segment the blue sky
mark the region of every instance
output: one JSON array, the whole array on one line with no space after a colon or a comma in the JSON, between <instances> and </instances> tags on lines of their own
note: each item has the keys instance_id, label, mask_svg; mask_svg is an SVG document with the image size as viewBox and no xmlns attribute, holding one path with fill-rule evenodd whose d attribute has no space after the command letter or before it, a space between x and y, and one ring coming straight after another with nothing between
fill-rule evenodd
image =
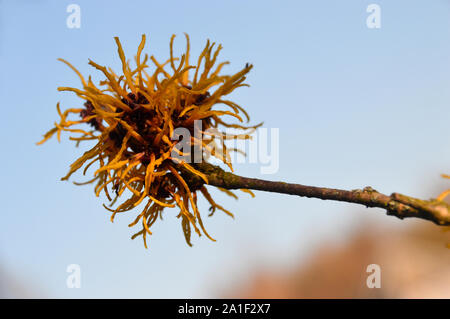
<instances>
[{"instance_id":1,"label":"blue sky","mask_svg":"<svg viewBox=\"0 0 450 319\"><path fill-rule=\"evenodd\" d=\"M62 144L53 139L39 148L35 144L56 119L55 103L60 101L63 108L80 106L80 100L68 93L57 92L57 86L80 87L76 74L55 59L60 57L69 61L85 75L92 74L95 80L100 80L99 74L87 64L88 59L120 69L113 36L119 36L128 56L134 56L142 33L148 36L146 52L162 59L168 57L170 35L178 34L177 51L184 48L183 32L190 34L193 57L199 53L208 39L223 44L221 58L232 62L223 72L235 72L248 62L255 66L247 80L251 87L233 92L233 99L248 110L254 122L264 121L265 128L280 128L280 170L274 175L260 176L257 164L238 164L235 169L238 174L314 185L354 189L369 185L385 193L398 192L428 198L448 186L438 175L450 171L450 148L447 141L450 131L450 4L447 0L425 1L400 0L394 1L225 1L4 1L0 2L0 46L2 114L2 154L0 162L2 168L0 242L0 267L32 295L44 297L175 297L180 298L217 296L221 289L247 277L255 267L289 264L300 258L306 259L309 253L326 240L342 241L353 228L372 223L388 229L407 227L420 221L398 221L379 210L356 207L352 205L257 192L255 200L242 195L239 202L217 193L220 202L236 214L235 220L220 214L205 220L207 228L218 241L214 243L205 238L194 238L192 248L186 246L174 211L167 211L164 220L157 224L147 251L141 241L128 239L135 231L127 227L134 214L123 215L113 224L89 186L81 187L59 180L66 174L69 164L84 151L63 138ZM73 263L81 265L82 289L66 288L66 266ZM68 29L66 7L73 2L81 6L81 29ZM381 6L381 29L368 29L366 7L373 2Z\"/></svg>"}]
</instances>

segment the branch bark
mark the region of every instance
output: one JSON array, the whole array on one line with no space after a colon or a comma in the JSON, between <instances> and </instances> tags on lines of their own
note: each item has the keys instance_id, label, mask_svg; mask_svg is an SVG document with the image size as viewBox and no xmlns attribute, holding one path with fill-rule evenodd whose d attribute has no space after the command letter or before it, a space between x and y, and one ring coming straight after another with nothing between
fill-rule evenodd
<instances>
[{"instance_id":1,"label":"branch bark","mask_svg":"<svg viewBox=\"0 0 450 319\"><path fill-rule=\"evenodd\" d=\"M362 189L348 190L335 189L331 188L310 186L274 181L263 180L254 178L242 177L226 171L219 167L205 162L194 165L197 169L206 175L208 179L208 184L214 186L231 190L236 189L247 189L293 195L304 197L339 201L364 205L367 207L377 207L386 210L387 214L397 217L401 219L413 217L431 221L440 226L446 226L450 225L450 205L444 202L435 199L423 200L396 193L394 193L389 196L381 193L370 187L366 187ZM184 177L189 185L196 185L193 187L198 187L204 184L204 181L199 177L182 168L180 168Z\"/></svg>"}]
</instances>

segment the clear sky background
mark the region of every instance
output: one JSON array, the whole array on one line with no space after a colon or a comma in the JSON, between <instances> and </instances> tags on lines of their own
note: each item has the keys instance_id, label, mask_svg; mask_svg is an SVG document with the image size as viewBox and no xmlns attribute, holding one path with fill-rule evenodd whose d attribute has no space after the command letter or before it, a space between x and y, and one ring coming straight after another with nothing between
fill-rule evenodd
<instances>
[{"instance_id":1,"label":"clear sky background","mask_svg":"<svg viewBox=\"0 0 450 319\"><path fill-rule=\"evenodd\" d=\"M235 220L219 213L203 221L217 242L194 236L192 249L185 244L175 211L167 211L164 220L157 223L147 251L140 239L132 241L128 238L136 231L127 227L136 214L128 213L117 217L115 223L109 223L110 214L101 207L104 199L95 197L91 186L79 187L61 180L70 165L88 146L75 147L64 134L62 144L54 139L39 147L35 144L57 118L55 106L59 100L63 108L80 106L81 101L69 93L56 92L58 86L80 87L79 80L69 68L55 59L61 57L71 62L86 76L91 73L96 81L101 79L97 71L88 66L88 59L120 70L113 36L119 36L128 56L133 58L143 32L148 38L146 52L162 60L168 57L170 35L177 34L176 46L179 53L185 46L183 32L190 33L192 56L198 55L208 38L224 45L221 58L232 62L223 72L235 72L248 62L255 65L247 80L251 87L236 90L231 97L248 110L254 123L263 121L266 128L280 128L280 170L274 175L260 176L258 164L238 164L235 171L242 175L348 189L361 188L367 185L388 194L395 191L428 199L449 185L438 175L450 171L450 40L450 2L446 0L422 1L408 0L386 1L341 0L277 1L3 1L0 5L1 169L0 280L19 283L21 290L2 292L7 296L68 297L139 297L162 298L214 297L234 283L246 278L256 267L284 265L308 256L324 240L339 241L360 225L380 225L389 231L415 224L421 221L401 221L386 216L382 210L357 207L353 205L258 192L254 200L243 194L238 202L218 193L218 201L236 214ZM81 265L82 289L66 288L66 267L70 264ZM366 7L373 2L381 6L381 29L368 29ZM68 29L66 8L71 2L81 6L81 29ZM208 207L204 202L199 208L206 213Z\"/></svg>"}]
</instances>

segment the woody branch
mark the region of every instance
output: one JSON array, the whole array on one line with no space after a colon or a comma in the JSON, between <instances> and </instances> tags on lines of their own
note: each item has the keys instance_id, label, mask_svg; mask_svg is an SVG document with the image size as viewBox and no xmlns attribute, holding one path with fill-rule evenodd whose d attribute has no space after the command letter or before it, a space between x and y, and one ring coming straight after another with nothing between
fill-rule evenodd
<instances>
[{"instance_id":1,"label":"woody branch","mask_svg":"<svg viewBox=\"0 0 450 319\"><path fill-rule=\"evenodd\" d=\"M396 216L401 219L413 217L431 221L440 226L446 226L450 225L450 205L444 202L435 199L423 200L404 195L398 193L394 193L388 196L377 191L370 187L366 187L362 189L349 190L345 190L322 187L309 186L276 181L271 181L239 176L225 171L219 167L205 162L194 165L197 169L206 175L209 185L229 189L248 189L300 196L304 197L338 201L359 204L369 207L375 207L385 209L388 215ZM190 185L204 184L203 180L199 177L180 167L184 177Z\"/></svg>"}]
</instances>

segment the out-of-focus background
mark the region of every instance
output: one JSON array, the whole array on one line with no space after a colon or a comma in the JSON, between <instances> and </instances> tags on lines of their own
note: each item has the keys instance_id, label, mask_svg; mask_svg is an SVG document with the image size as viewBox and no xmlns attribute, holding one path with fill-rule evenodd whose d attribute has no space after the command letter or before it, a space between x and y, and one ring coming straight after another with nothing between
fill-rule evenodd
<instances>
[{"instance_id":1,"label":"out-of-focus background","mask_svg":"<svg viewBox=\"0 0 450 319\"><path fill-rule=\"evenodd\" d=\"M141 241L128 239L136 230L126 227L135 216L132 212L118 216L112 225L102 205L104 198L95 198L91 186L81 187L59 180L67 171L70 163L84 151L88 145L77 148L64 135L62 144L54 139L39 147L34 145L57 118L55 106L59 100L63 108L79 106L81 101L70 94L57 92L57 86L80 86L77 76L57 59L61 57L71 62L86 76L91 73L95 82L101 79L97 71L88 66L88 59L121 70L113 36L119 36L128 56L133 58L143 32L149 37L145 52L163 60L169 56L169 36L177 33L176 48L180 53L185 46L183 32L190 34L192 57L199 54L208 38L223 44L221 58L232 62L223 72L235 72L248 62L255 64L247 82L252 86L234 91L232 98L248 110L254 123L264 121L264 128L280 128L279 169L275 174L261 176L260 165L252 163L237 164L235 168L240 175L346 189L360 188L369 185L384 193L399 192L423 198L433 197L450 186L439 174L450 172L450 4L449 0L345 1L319 0L297 1L78 1L2 0L0 4L0 37L1 147L0 297L111 298L305 297L450 297L450 264L449 233L426 221L394 219L382 211L346 204L258 192L254 200L245 194L237 201L212 190L220 203L237 215L234 220L220 213L204 220L208 230L218 241L212 242L205 238L194 238L192 249L186 245L174 210L166 212L164 220L156 224L147 251ZM368 264L378 264L381 268L381 289L369 289L366 284ZM369 4L378 4L381 9L381 29L369 29L366 24ZM81 268L81 288L68 289L66 268L75 263ZM69 4L78 4L81 9L81 28L69 29L66 24ZM200 210L206 212L209 206L202 202Z\"/></svg>"}]
</instances>

